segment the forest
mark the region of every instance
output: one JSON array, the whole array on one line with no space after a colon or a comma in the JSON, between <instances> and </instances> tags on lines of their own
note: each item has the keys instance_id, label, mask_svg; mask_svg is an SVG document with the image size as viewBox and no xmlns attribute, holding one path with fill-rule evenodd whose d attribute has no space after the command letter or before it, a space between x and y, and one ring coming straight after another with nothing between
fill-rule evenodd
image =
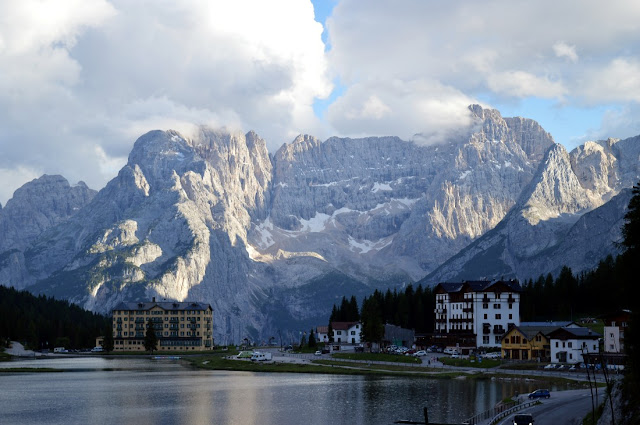
<instances>
[{"instance_id":1,"label":"forest","mask_svg":"<svg viewBox=\"0 0 640 425\"><path fill-rule=\"evenodd\" d=\"M59 346L69 349L76 349L94 347L96 337L104 333L105 328L110 327L110 319L104 316L90 312L66 301L57 300L43 296L35 296L28 292L0 286L0 338L5 345L8 340L18 341L26 345L26 348L37 350L52 349Z\"/></svg>"}]
</instances>

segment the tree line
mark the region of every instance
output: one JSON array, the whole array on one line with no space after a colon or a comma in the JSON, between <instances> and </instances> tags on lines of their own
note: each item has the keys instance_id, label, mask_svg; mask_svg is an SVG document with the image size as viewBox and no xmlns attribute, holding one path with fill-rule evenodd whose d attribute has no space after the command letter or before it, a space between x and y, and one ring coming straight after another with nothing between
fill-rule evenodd
<instances>
[{"instance_id":1,"label":"tree line","mask_svg":"<svg viewBox=\"0 0 640 425\"><path fill-rule=\"evenodd\" d=\"M27 291L19 291L13 288L0 286L0 338L5 341L12 340L23 342L28 348L37 350L44 349L52 349L58 346L75 349L91 347L95 346L95 338L103 334L106 327L110 329L111 321L107 317L87 311L76 305L63 301L44 296L35 296Z\"/></svg>"}]
</instances>

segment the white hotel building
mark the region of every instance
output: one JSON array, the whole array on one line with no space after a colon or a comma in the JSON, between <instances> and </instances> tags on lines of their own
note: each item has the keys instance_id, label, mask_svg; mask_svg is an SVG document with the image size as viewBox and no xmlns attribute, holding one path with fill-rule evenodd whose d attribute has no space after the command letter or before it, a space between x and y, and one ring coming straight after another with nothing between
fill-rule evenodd
<instances>
[{"instance_id":1,"label":"white hotel building","mask_svg":"<svg viewBox=\"0 0 640 425\"><path fill-rule=\"evenodd\" d=\"M510 327L520 325L520 316L519 311L521 287L516 279L506 281L464 281L460 283L440 283L433 289L436 295L435 322L435 329L434 340L440 345L472 348L477 347L501 347L501 339Z\"/></svg>"}]
</instances>

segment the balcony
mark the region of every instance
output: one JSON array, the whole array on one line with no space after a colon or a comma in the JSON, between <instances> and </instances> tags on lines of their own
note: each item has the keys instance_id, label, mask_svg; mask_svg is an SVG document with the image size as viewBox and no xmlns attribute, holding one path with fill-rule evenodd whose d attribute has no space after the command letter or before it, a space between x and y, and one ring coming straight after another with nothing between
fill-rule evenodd
<instances>
[{"instance_id":1,"label":"balcony","mask_svg":"<svg viewBox=\"0 0 640 425\"><path fill-rule=\"evenodd\" d=\"M499 328L495 327L493 330L493 333L497 335L500 335L505 333L505 330L503 328Z\"/></svg>"},{"instance_id":2,"label":"balcony","mask_svg":"<svg viewBox=\"0 0 640 425\"><path fill-rule=\"evenodd\" d=\"M509 297L507 300L508 303L515 303L516 301L513 297Z\"/></svg>"},{"instance_id":3,"label":"balcony","mask_svg":"<svg viewBox=\"0 0 640 425\"><path fill-rule=\"evenodd\" d=\"M472 313L473 311L473 307L466 307L468 308L463 308L463 310L461 310L465 313Z\"/></svg>"}]
</instances>

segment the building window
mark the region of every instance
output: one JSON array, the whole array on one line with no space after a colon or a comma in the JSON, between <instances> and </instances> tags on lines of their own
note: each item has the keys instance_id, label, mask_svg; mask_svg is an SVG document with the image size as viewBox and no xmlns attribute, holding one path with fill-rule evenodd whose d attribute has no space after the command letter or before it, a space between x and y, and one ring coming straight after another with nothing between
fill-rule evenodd
<instances>
[{"instance_id":1,"label":"building window","mask_svg":"<svg viewBox=\"0 0 640 425\"><path fill-rule=\"evenodd\" d=\"M484 315L484 319L488 319L488 314L485 313Z\"/></svg>"},{"instance_id":2,"label":"building window","mask_svg":"<svg viewBox=\"0 0 640 425\"><path fill-rule=\"evenodd\" d=\"M501 314L496 314L495 317L496 320L500 320L501 318Z\"/></svg>"},{"instance_id":3,"label":"building window","mask_svg":"<svg viewBox=\"0 0 640 425\"><path fill-rule=\"evenodd\" d=\"M499 336L495 336L495 343L497 344L501 343L500 342L501 337Z\"/></svg>"},{"instance_id":4,"label":"building window","mask_svg":"<svg viewBox=\"0 0 640 425\"><path fill-rule=\"evenodd\" d=\"M508 316L511 321L512 318L512 314L509 314Z\"/></svg>"},{"instance_id":5,"label":"building window","mask_svg":"<svg viewBox=\"0 0 640 425\"><path fill-rule=\"evenodd\" d=\"M493 305L494 309L501 309L501 304L495 304Z\"/></svg>"},{"instance_id":6,"label":"building window","mask_svg":"<svg viewBox=\"0 0 640 425\"><path fill-rule=\"evenodd\" d=\"M572 342L568 342L568 348L572 348Z\"/></svg>"},{"instance_id":7,"label":"building window","mask_svg":"<svg viewBox=\"0 0 640 425\"><path fill-rule=\"evenodd\" d=\"M555 347L558 348L559 346L559 344L557 340L555 343Z\"/></svg>"},{"instance_id":8,"label":"building window","mask_svg":"<svg viewBox=\"0 0 640 425\"><path fill-rule=\"evenodd\" d=\"M488 303L483 303L483 309L488 309Z\"/></svg>"},{"instance_id":9,"label":"building window","mask_svg":"<svg viewBox=\"0 0 640 425\"><path fill-rule=\"evenodd\" d=\"M489 336L483 336L483 344L489 344Z\"/></svg>"}]
</instances>

